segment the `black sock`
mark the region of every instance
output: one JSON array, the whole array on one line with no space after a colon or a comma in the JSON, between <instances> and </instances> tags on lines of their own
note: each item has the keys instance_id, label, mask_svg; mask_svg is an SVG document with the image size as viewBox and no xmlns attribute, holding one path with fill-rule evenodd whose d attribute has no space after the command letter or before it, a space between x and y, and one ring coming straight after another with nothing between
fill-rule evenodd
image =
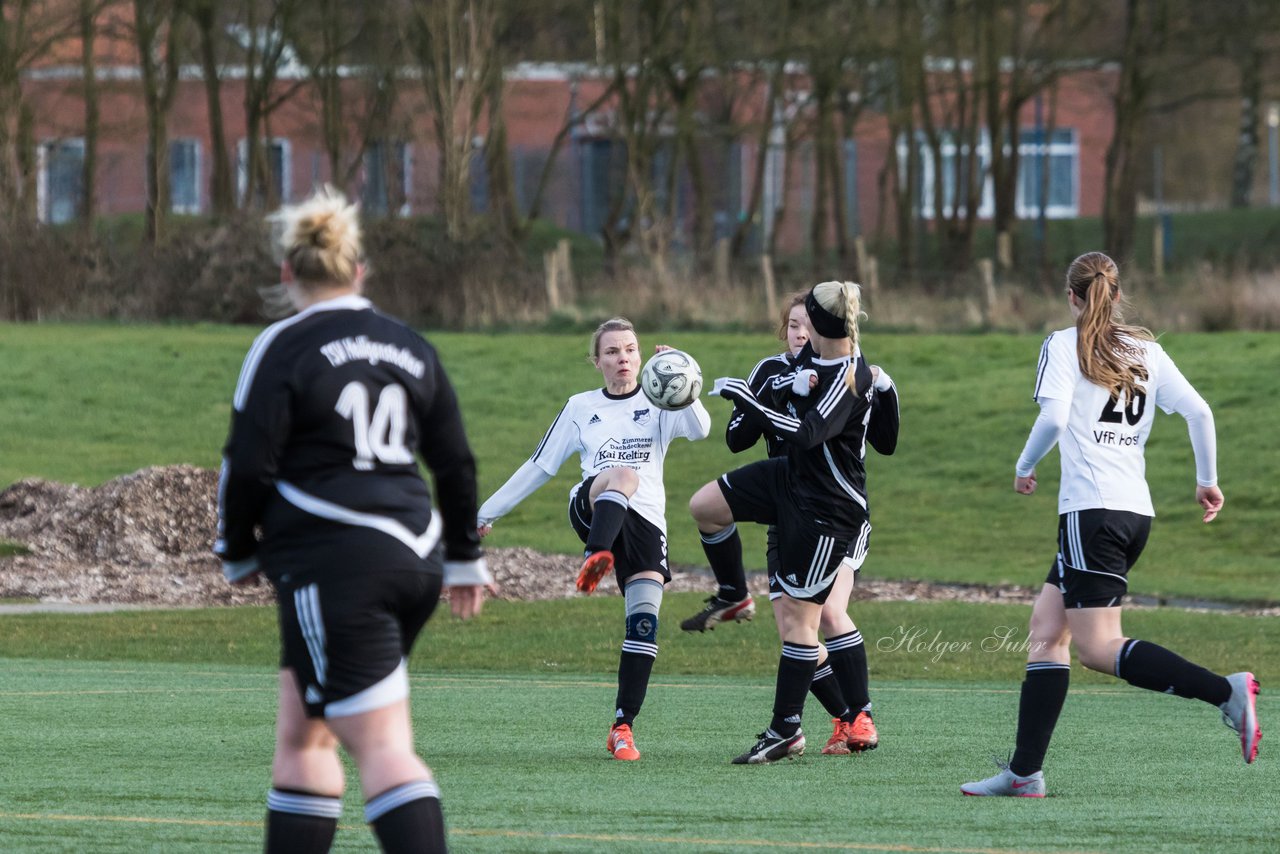
<instances>
[{"instance_id":1,"label":"black sock","mask_svg":"<svg viewBox=\"0 0 1280 854\"><path fill-rule=\"evenodd\" d=\"M341 798L321 796L298 790L273 788L268 792L264 851L268 854L322 854L328 852L334 838L342 805Z\"/></svg>"},{"instance_id":2,"label":"black sock","mask_svg":"<svg viewBox=\"0 0 1280 854\"><path fill-rule=\"evenodd\" d=\"M1046 752L1068 692L1070 665L1053 662L1030 662L1027 667L1021 692L1015 750L1009 764L1010 770L1020 776L1027 776L1041 770Z\"/></svg>"},{"instance_id":3,"label":"black sock","mask_svg":"<svg viewBox=\"0 0 1280 854\"><path fill-rule=\"evenodd\" d=\"M832 718L853 720L849 706L845 701L831 666L827 663L820 666L815 673L809 690Z\"/></svg>"},{"instance_id":4,"label":"black sock","mask_svg":"<svg viewBox=\"0 0 1280 854\"><path fill-rule=\"evenodd\" d=\"M588 554L611 549L621 530L629 507L629 500L625 495L614 490L604 490L595 500L592 511L592 519L585 549Z\"/></svg>"},{"instance_id":5,"label":"black sock","mask_svg":"<svg viewBox=\"0 0 1280 854\"><path fill-rule=\"evenodd\" d=\"M746 599L749 595L742 558L742 544L734 523L727 528L715 534L700 533L703 550L719 586L717 595L725 601L736 602Z\"/></svg>"},{"instance_id":6,"label":"black sock","mask_svg":"<svg viewBox=\"0 0 1280 854\"><path fill-rule=\"evenodd\" d=\"M779 662L772 719L769 729L785 738L794 735L800 728L804 702L816 671L819 652L817 645L803 645L784 642Z\"/></svg>"},{"instance_id":7,"label":"black sock","mask_svg":"<svg viewBox=\"0 0 1280 854\"><path fill-rule=\"evenodd\" d=\"M618 674L618 688L616 702L617 707L615 724L625 723L631 725L640 710L645 698L655 656L643 653L627 652L625 647L620 659Z\"/></svg>"},{"instance_id":8,"label":"black sock","mask_svg":"<svg viewBox=\"0 0 1280 854\"><path fill-rule=\"evenodd\" d=\"M870 707L868 666L865 646L860 632L855 628L852 632L825 640L829 656L829 662L840 684L843 695L854 715Z\"/></svg>"},{"instance_id":9,"label":"black sock","mask_svg":"<svg viewBox=\"0 0 1280 854\"><path fill-rule=\"evenodd\" d=\"M366 821L371 825L385 854L430 852L434 854L447 851L444 822L439 797L439 790L434 780L417 780L397 786L370 799L365 806Z\"/></svg>"},{"instance_id":10,"label":"black sock","mask_svg":"<svg viewBox=\"0 0 1280 854\"><path fill-rule=\"evenodd\" d=\"M1217 706L1227 701L1231 693L1230 684L1226 678L1186 660L1171 651L1151 642L1128 639L1117 654L1114 673L1134 686L1187 698L1199 699Z\"/></svg>"}]
</instances>

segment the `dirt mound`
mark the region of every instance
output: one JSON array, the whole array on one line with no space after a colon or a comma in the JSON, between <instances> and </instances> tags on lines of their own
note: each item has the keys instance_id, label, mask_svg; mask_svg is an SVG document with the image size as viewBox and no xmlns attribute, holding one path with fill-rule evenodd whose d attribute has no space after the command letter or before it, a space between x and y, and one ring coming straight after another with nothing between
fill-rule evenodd
<instances>
[{"instance_id":1,"label":"dirt mound","mask_svg":"<svg viewBox=\"0 0 1280 854\"><path fill-rule=\"evenodd\" d=\"M21 480L0 493L0 539L23 544L31 553L0 560L0 598L32 598L45 602L142 604L174 606L224 605L272 602L269 586L232 587L223 580L218 562L211 552L216 523L217 471L180 465L145 469L90 489L35 479ZM577 595L574 586L579 560L572 556L543 554L526 548L490 549L487 560L501 591L498 598L525 600L565 598ZM863 580L855 589L853 598L940 599L1031 601L1028 590ZM714 586L705 568L675 566L670 590L711 591ZM757 574L750 581L756 595L768 592L763 578ZM616 585L606 580L597 595L617 595Z\"/></svg>"},{"instance_id":2,"label":"dirt mound","mask_svg":"<svg viewBox=\"0 0 1280 854\"><path fill-rule=\"evenodd\" d=\"M235 589L223 581L218 561L210 552L216 523L217 472L184 465L145 469L90 489L33 479L19 481L0 494L0 538L24 545L31 553L0 561L0 597L66 602L102 602L171 605L234 604L272 601L267 589Z\"/></svg>"}]
</instances>

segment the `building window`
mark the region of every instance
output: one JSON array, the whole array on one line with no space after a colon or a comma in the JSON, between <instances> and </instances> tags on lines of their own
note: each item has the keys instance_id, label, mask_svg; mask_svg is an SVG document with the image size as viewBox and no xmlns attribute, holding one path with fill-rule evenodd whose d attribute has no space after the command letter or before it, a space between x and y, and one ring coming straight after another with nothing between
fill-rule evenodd
<instances>
[{"instance_id":1,"label":"building window","mask_svg":"<svg viewBox=\"0 0 1280 854\"><path fill-rule=\"evenodd\" d=\"M273 203L280 204L289 202L289 189L292 179L291 145L289 140L280 137L263 141L264 155L266 164L269 187L257 186L255 202L261 208ZM243 204L248 185L248 149L247 140L241 139L237 147L237 178L238 194Z\"/></svg>"},{"instance_id":2,"label":"building window","mask_svg":"<svg viewBox=\"0 0 1280 854\"><path fill-rule=\"evenodd\" d=\"M169 142L169 169L171 204L171 210L176 213L187 214L198 214L201 210L200 178L201 174L201 151L199 141L192 139L180 139Z\"/></svg>"},{"instance_id":3,"label":"building window","mask_svg":"<svg viewBox=\"0 0 1280 854\"><path fill-rule=\"evenodd\" d=\"M363 183L361 197L363 210L373 214L405 216L410 213L411 168L410 147L408 143L379 140L368 144L363 156Z\"/></svg>"},{"instance_id":4,"label":"building window","mask_svg":"<svg viewBox=\"0 0 1280 854\"><path fill-rule=\"evenodd\" d=\"M934 163L933 150L922 133L917 135L917 143L920 160L919 186L916 195L919 216L930 220L935 214L934 194L937 171L941 170L943 199L942 204L943 216L954 216L956 201L965 199L968 194L969 168L971 163L969 146L965 144L957 145L952 134L944 131L940 148L941 164ZM994 213L994 200L989 174L990 156L988 136L984 130L973 155L978 158L977 173L983 183L977 216L981 218L990 218ZM899 160L905 173L907 153L904 146L899 144Z\"/></svg>"},{"instance_id":5,"label":"building window","mask_svg":"<svg viewBox=\"0 0 1280 854\"><path fill-rule=\"evenodd\" d=\"M1042 194L1046 189L1041 181L1042 170L1049 170L1045 212L1047 218L1071 218L1078 215L1079 147L1073 128L1054 129L1047 139L1044 131L1024 128L1019 135L1019 168L1016 207L1017 216L1025 219L1039 215ZM944 215L951 216L958 199L965 198L968 178L968 148L957 145L945 134L941 150L941 161ZM920 183L916 197L918 214L927 219L934 215L934 193L935 165L931 149L919 135L917 141L921 164ZM990 139L984 130L975 152L978 159L977 172L983 182L978 217L989 220L994 214L994 200L990 169ZM905 171L906 145L900 140L898 147L901 162Z\"/></svg>"},{"instance_id":6,"label":"building window","mask_svg":"<svg viewBox=\"0 0 1280 854\"><path fill-rule=\"evenodd\" d=\"M1017 212L1020 218L1037 218L1043 203L1046 218L1071 218L1078 215L1079 199L1079 146L1074 129L1054 129L1052 135L1033 129L1023 129L1020 134ZM1042 178L1046 173L1048 178L1047 187Z\"/></svg>"},{"instance_id":7,"label":"building window","mask_svg":"<svg viewBox=\"0 0 1280 854\"><path fill-rule=\"evenodd\" d=\"M78 219L83 202L83 175L85 151L83 139L77 138L45 142L39 148L39 169L37 187L37 198L40 220L49 223L65 223Z\"/></svg>"}]
</instances>

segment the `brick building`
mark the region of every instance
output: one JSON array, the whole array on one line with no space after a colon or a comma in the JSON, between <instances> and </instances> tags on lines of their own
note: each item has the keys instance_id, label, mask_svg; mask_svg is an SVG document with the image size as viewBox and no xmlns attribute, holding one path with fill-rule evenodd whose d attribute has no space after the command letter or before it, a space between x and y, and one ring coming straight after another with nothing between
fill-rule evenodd
<instances>
[{"instance_id":1,"label":"brick building","mask_svg":"<svg viewBox=\"0 0 1280 854\"><path fill-rule=\"evenodd\" d=\"M405 215L434 212L438 169L430 114L420 84L406 77L396 103L395 117L381 137L362 139L354 130L336 180L321 134L320 104L303 68L286 64L276 85L280 94L291 93L271 115L266 149L274 199L295 202L323 181L341 184L373 214ZM1030 219L1040 213L1041 168L1050 173L1044 215L1057 219L1101 213L1105 151L1113 131L1113 71L1082 71L1062 77L1052 98L1052 115L1032 102L1023 109L1018 137L1022 162L1018 191L1019 216ZM788 211L777 236L781 252L805 248L814 198L813 142L800 140L788 168L780 142L759 151L758 132L747 127L762 112L763 91L736 111L737 134L718 134L706 150L717 235L726 234L743 215L758 157L765 156L763 199L756 222L756 246L774 226L773 212L782 206ZM80 67L65 50L23 77L24 98L34 107L38 173L38 210L41 221L60 222L76 217L82 190L84 106ZM605 83L585 67L522 64L509 71L503 100L517 203L527 210L553 142L568 118L595 100ZM97 76L102 119L94 210L104 216L145 210L146 122L139 71L127 45L103 46ZM611 195L620 185L621 142L611 132L607 106L576 127L555 159L541 214L566 228L599 234ZM205 86L197 68L183 68L168 122L172 205L176 213L208 212L211 144ZM863 109L852 138L843 142L844 190L850 234L891 231L892 213L880 189L891 140L884 115ZM244 73L224 67L221 98L225 137L239 193L245 187ZM362 128L363 83L352 78L343 83L351 128ZM484 210L488 196L482 158L472 163L472 206ZM925 156L919 216L932 217L932 157ZM685 226L692 212L688 176L677 182L674 208ZM979 218L992 215L989 180ZM677 245L686 229L676 227ZM990 140L979 144L984 157Z\"/></svg>"}]
</instances>

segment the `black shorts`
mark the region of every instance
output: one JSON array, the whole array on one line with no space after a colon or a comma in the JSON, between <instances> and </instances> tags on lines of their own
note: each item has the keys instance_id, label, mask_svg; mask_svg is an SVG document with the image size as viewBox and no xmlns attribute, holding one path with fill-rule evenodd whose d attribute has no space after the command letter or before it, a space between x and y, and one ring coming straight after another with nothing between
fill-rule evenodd
<instances>
[{"instance_id":1,"label":"black shorts","mask_svg":"<svg viewBox=\"0 0 1280 854\"><path fill-rule=\"evenodd\" d=\"M778 549L777 526L769 526L766 533L766 563L769 597L772 602L783 595L782 587L777 578L780 563ZM867 554L871 529L869 522L864 521L862 532L850 542L840 568L847 566L851 568L854 574L854 584L856 585L859 574Z\"/></svg>"},{"instance_id":2,"label":"black shorts","mask_svg":"<svg viewBox=\"0 0 1280 854\"><path fill-rule=\"evenodd\" d=\"M773 576L780 591L793 598L821 604L825 601L831 584L851 544L859 540L862 528L869 529L864 517L860 526L846 530L799 508L792 498L789 466L785 458L773 458L750 464L721 476L717 483L736 521L748 521L774 526L777 530L777 554Z\"/></svg>"},{"instance_id":3,"label":"black shorts","mask_svg":"<svg viewBox=\"0 0 1280 854\"><path fill-rule=\"evenodd\" d=\"M439 547L424 560L393 538L379 532L353 529L349 536L362 540L364 558L359 564L325 568L320 571L285 573L288 580L275 581L282 644L281 667L293 669L309 717L340 717L384 707L407 696L407 677L403 664L421 630L437 605L442 584L442 552Z\"/></svg>"},{"instance_id":4,"label":"black shorts","mask_svg":"<svg viewBox=\"0 0 1280 854\"><path fill-rule=\"evenodd\" d=\"M610 550L615 557L614 572L619 588L623 589L628 578L638 572L651 571L660 573L666 583L672 579L668 564L667 541L665 533L630 507L624 519L623 525ZM571 495L568 510L570 523L584 544L588 539L593 512L589 495L595 475L583 481Z\"/></svg>"},{"instance_id":5,"label":"black shorts","mask_svg":"<svg viewBox=\"0 0 1280 854\"><path fill-rule=\"evenodd\" d=\"M1059 549L1045 583L1057 585L1062 592L1065 608L1112 607L1119 606L1127 590L1127 573L1142 553L1150 533L1151 517L1127 511L1090 509L1060 514L1058 535Z\"/></svg>"}]
</instances>

